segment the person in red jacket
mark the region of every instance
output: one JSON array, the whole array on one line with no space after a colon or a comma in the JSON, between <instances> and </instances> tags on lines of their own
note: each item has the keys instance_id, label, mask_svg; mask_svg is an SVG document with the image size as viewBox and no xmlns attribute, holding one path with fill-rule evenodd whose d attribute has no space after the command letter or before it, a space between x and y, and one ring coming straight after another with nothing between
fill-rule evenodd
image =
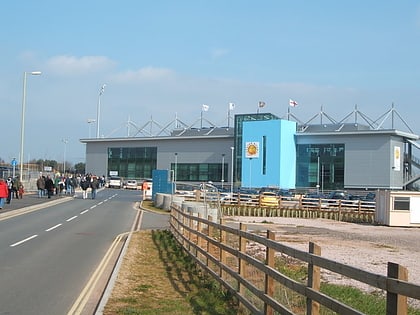
<instances>
[{"instance_id":1,"label":"person in red jacket","mask_svg":"<svg viewBox=\"0 0 420 315\"><path fill-rule=\"evenodd\" d=\"M0 209L2 209L4 205L5 201L8 197L9 193L9 190L7 185L4 179L0 178Z\"/></svg>"}]
</instances>

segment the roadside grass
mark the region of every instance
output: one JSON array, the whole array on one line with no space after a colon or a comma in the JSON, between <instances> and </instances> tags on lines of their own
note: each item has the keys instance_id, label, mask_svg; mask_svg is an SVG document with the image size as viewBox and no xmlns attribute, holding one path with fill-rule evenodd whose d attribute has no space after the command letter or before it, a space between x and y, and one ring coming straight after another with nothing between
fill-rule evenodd
<instances>
[{"instance_id":1,"label":"roadside grass","mask_svg":"<svg viewBox=\"0 0 420 315\"><path fill-rule=\"evenodd\" d=\"M201 272L196 266L194 262L179 246L169 231L163 230L143 231L134 233L125 257L112 293L103 313L105 315L119 315L186 314L213 314L228 315L241 313L234 298L215 281ZM321 292L338 300L365 314L376 315L386 314L386 300L382 292L367 293L352 287L325 283L321 283ZM292 258L277 257L275 267L285 275L297 281L304 283L307 278L307 266ZM287 288L282 288L276 299L297 314L305 314L306 299ZM152 202L146 201L141 205L149 210L169 214L164 210L154 208ZM336 314L321 305L320 310L321 315ZM408 315L420 315L420 309L409 308Z\"/></svg>"},{"instance_id":2,"label":"roadside grass","mask_svg":"<svg viewBox=\"0 0 420 315\"><path fill-rule=\"evenodd\" d=\"M134 233L131 240L112 293L103 313L105 315L117 314L128 315L175 314L216 314L225 315L237 314L237 305L232 296L222 289L217 282L199 271L190 257L182 251L169 231L162 230L152 231L148 230Z\"/></svg>"},{"instance_id":3,"label":"roadside grass","mask_svg":"<svg viewBox=\"0 0 420 315\"><path fill-rule=\"evenodd\" d=\"M338 285L329 283L321 283L320 291L325 294L361 312L365 314L374 315L381 315L386 314L386 297L380 290L370 293L365 292L359 289L349 286ZM307 267L302 263L290 258L277 257L275 266L281 273L299 282L305 282L307 278ZM304 314L305 298L288 289L284 289L285 294L280 295L279 300L283 300L281 296L286 296L289 297L281 302L297 313ZM320 315L326 315L337 314L321 305L320 310ZM408 310L408 315L420 315L420 310L409 307Z\"/></svg>"}]
</instances>

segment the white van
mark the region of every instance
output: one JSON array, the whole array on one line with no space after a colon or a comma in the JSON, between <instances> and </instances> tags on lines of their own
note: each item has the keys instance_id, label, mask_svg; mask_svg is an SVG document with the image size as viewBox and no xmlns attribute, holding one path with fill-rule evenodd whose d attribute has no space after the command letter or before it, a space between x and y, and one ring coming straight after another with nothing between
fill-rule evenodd
<instances>
[{"instance_id":1,"label":"white van","mask_svg":"<svg viewBox=\"0 0 420 315\"><path fill-rule=\"evenodd\" d=\"M108 188L117 188L119 189L123 188L123 181L121 177L115 176L111 176L108 181Z\"/></svg>"}]
</instances>

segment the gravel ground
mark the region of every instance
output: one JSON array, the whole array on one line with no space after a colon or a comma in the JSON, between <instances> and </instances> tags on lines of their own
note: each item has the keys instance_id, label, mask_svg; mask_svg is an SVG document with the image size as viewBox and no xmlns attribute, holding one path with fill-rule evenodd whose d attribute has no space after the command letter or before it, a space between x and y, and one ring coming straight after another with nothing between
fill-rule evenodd
<instances>
[{"instance_id":1,"label":"gravel ground","mask_svg":"<svg viewBox=\"0 0 420 315\"><path fill-rule=\"evenodd\" d=\"M228 221L247 223L250 230L270 230L276 232L276 239L290 247L307 251L309 241L313 242L320 246L322 256L363 270L382 275L387 275L387 262L400 264L408 269L408 277L410 282L420 285L420 228L407 228L379 226L341 222L323 219L272 218L260 217L228 217ZM339 284L355 286L368 292L374 289L357 281L346 278L323 269L321 274L323 281ZM410 305L420 308L420 300L410 300ZM267 223L257 224L263 221Z\"/></svg>"}]
</instances>

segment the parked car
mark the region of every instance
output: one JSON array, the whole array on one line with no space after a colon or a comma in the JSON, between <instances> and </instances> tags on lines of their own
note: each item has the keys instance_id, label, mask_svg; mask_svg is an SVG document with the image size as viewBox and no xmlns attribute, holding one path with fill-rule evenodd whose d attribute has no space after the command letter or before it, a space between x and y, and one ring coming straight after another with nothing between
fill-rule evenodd
<instances>
[{"instance_id":1,"label":"parked car","mask_svg":"<svg viewBox=\"0 0 420 315\"><path fill-rule=\"evenodd\" d=\"M137 180L130 179L129 181L128 179L125 185L126 190L127 189L136 190L138 189L138 185Z\"/></svg>"},{"instance_id":2,"label":"parked car","mask_svg":"<svg viewBox=\"0 0 420 315\"><path fill-rule=\"evenodd\" d=\"M121 177L115 176L111 176L108 181L108 188L117 188L119 189L123 188L123 181Z\"/></svg>"},{"instance_id":3,"label":"parked car","mask_svg":"<svg viewBox=\"0 0 420 315\"><path fill-rule=\"evenodd\" d=\"M278 196L282 198L282 200L292 200L294 197L293 193L286 189L280 189L277 193Z\"/></svg>"},{"instance_id":4,"label":"parked car","mask_svg":"<svg viewBox=\"0 0 420 315\"><path fill-rule=\"evenodd\" d=\"M272 206L272 207L280 205L279 204L279 197L275 192L271 192L267 191L261 193L259 198L260 206Z\"/></svg>"},{"instance_id":5,"label":"parked car","mask_svg":"<svg viewBox=\"0 0 420 315\"><path fill-rule=\"evenodd\" d=\"M376 194L373 192L368 192L368 193L360 199L363 201L373 201L371 202L375 201L376 197Z\"/></svg>"},{"instance_id":6,"label":"parked car","mask_svg":"<svg viewBox=\"0 0 420 315\"><path fill-rule=\"evenodd\" d=\"M329 199L334 199L347 200L351 200L351 195L346 192L347 191L339 190L334 190L329 193L326 198Z\"/></svg>"}]
</instances>

